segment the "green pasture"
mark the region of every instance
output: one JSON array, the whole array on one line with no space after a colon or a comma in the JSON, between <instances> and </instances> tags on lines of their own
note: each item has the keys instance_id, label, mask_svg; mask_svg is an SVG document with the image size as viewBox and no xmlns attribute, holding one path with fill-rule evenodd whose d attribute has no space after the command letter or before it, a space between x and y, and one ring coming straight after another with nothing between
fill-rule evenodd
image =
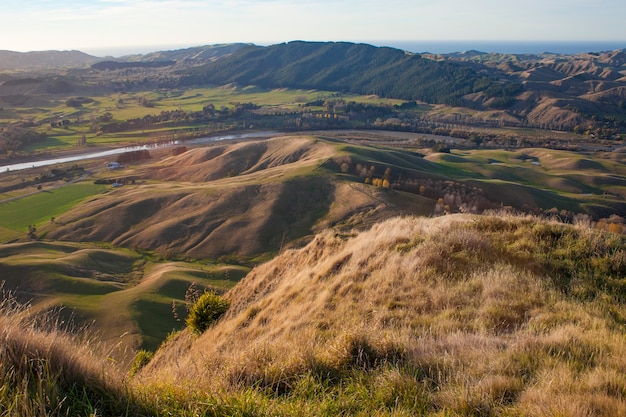
<instances>
[{"instance_id":1,"label":"green pasture","mask_svg":"<svg viewBox=\"0 0 626 417\"><path fill-rule=\"evenodd\" d=\"M103 294L79 294L65 293L63 294L53 294L55 301L64 308L70 310L76 318L73 320L97 320L100 316L101 307L105 299ZM89 324L87 323L79 323L82 324Z\"/></svg>"},{"instance_id":2,"label":"green pasture","mask_svg":"<svg viewBox=\"0 0 626 417\"><path fill-rule=\"evenodd\" d=\"M142 118L149 115L157 115L165 111L182 110L188 112L201 111L203 107L210 103L218 110L225 108L232 108L238 103L254 103L263 110L271 112L277 109L297 110L307 102L322 100L333 100L340 99L362 103L383 104L402 104L403 100L381 98L374 96L355 95L349 94L339 96L333 92L313 90L287 89L264 89L254 86L239 87L231 86L214 87L183 89L162 89L154 91L117 93L89 96L93 102L83 104L81 108L69 107L64 99L54 99L33 107L22 106L3 110L0 115L0 123L4 122L8 123L19 119L28 118L41 124L39 130L47 133L49 137L44 141L33 144L24 149L28 152L48 151L73 147L85 134L87 146L124 143L140 140L149 140L153 137L175 130L196 129L200 126L191 122L186 126L179 126L162 129L139 129L132 131L97 135L97 128L105 123L98 119L109 112L113 122ZM66 127L52 127L49 123L67 119L72 123Z\"/></svg>"},{"instance_id":3,"label":"green pasture","mask_svg":"<svg viewBox=\"0 0 626 417\"><path fill-rule=\"evenodd\" d=\"M122 249L108 249L84 243L66 243L39 241L17 243L0 245L0 271L3 279L8 287L22 290L39 295L100 296L123 289L126 283L136 277L137 270L141 267L140 256L128 250Z\"/></svg>"},{"instance_id":4,"label":"green pasture","mask_svg":"<svg viewBox=\"0 0 626 417\"><path fill-rule=\"evenodd\" d=\"M388 167L392 169L409 170L425 175L436 177L450 176L451 177L463 177L463 169L453 165L447 165L429 161L416 154L404 151L385 148L377 148L373 147L348 144L337 145L340 152L365 163L370 166L374 166L379 177L384 169Z\"/></svg>"},{"instance_id":5,"label":"green pasture","mask_svg":"<svg viewBox=\"0 0 626 417\"><path fill-rule=\"evenodd\" d=\"M261 107L270 106L280 106L290 108L297 108L308 102L319 100L338 99L357 102L381 104L401 104L405 100L388 99L369 96L348 94L339 96L332 92L315 90L285 89L264 89L254 86L239 87L225 86L187 89L164 89L153 91L126 93L115 93L99 96L90 96L93 102L84 104L81 108L68 107L63 100L50 102L48 107L21 108L8 112L6 116L27 112L38 121L57 121L63 118L73 122L68 129L42 125L53 134L62 134L64 130L71 130L77 120L86 128L79 130L87 132L92 122L96 122L98 117L110 112L114 121L122 121L152 115L157 115L161 112L178 110L191 111L201 111L206 104L213 104L217 111L223 107L231 108L238 103L253 103Z\"/></svg>"},{"instance_id":6,"label":"green pasture","mask_svg":"<svg viewBox=\"0 0 626 417\"><path fill-rule=\"evenodd\" d=\"M122 248L113 248L92 243L32 241L0 245L0 275L4 290L15 291L21 299L33 301L34 309L62 308L77 326L88 325L120 335L135 328L139 329L143 348L156 349L172 330L179 330L185 325L184 320L186 316L185 295L192 285L200 295L205 289L222 293L231 288L248 273L249 268L224 264L210 264L201 261L191 262L171 262L163 263L151 261L151 255ZM174 301L178 317L171 310Z\"/></svg>"},{"instance_id":7,"label":"green pasture","mask_svg":"<svg viewBox=\"0 0 626 417\"><path fill-rule=\"evenodd\" d=\"M176 263L175 269L165 272L145 286L140 285L125 291L133 294L126 307L131 313L139 328L142 335L142 348L154 351L170 332L182 329L187 312L185 304L185 295L192 285L199 294L206 290L215 291L221 293L231 288L248 273L248 268L226 265L203 265L196 263ZM173 311L173 304L176 312Z\"/></svg>"},{"instance_id":8,"label":"green pasture","mask_svg":"<svg viewBox=\"0 0 626 417\"><path fill-rule=\"evenodd\" d=\"M38 227L45 223L50 222L51 218L57 216L86 198L100 193L106 189L104 185L98 185L87 183L77 183L58 188L40 191L35 194L0 204L0 242L4 242L25 236L29 225L34 225Z\"/></svg>"},{"instance_id":9,"label":"green pasture","mask_svg":"<svg viewBox=\"0 0 626 417\"><path fill-rule=\"evenodd\" d=\"M180 296L182 289L182 295L192 283L221 292L231 288L244 277L249 272L249 268L228 265L218 266L220 265L208 266L196 264L189 264L190 268L173 271L169 271L163 274L164 282L158 290L163 294L175 297Z\"/></svg>"},{"instance_id":10,"label":"green pasture","mask_svg":"<svg viewBox=\"0 0 626 417\"><path fill-rule=\"evenodd\" d=\"M453 171L448 172L451 178L456 178L480 187L487 192L489 198L495 202L498 198L521 205L527 203L545 209L556 207L576 212L601 213L604 207L613 207L622 200L618 197L626 185L626 181L619 177L624 165L615 161L591 155L568 151L529 148L516 151L494 150L455 150L450 154L440 154L432 161L446 169L462 171L462 176L451 175Z\"/></svg>"},{"instance_id":11,"label":"green pasture","mask_svg":"<svg viewBox=\"0 0 626 417\"><path fill-rule=\"evenodd\" d=\"M513 182L566 194L602 194L610 183L610 179L607 175L621 169L621 165L613 161L608 160L568 151L559 151L539 149L528 149L517 151L491 150L477 150L465 151L455 150L450 154L443 154L439 156L437 164L450 168L462 169L467 178L480 178ZM584 176L579 175L584 171Z\"/></svg>"}]
</instances>

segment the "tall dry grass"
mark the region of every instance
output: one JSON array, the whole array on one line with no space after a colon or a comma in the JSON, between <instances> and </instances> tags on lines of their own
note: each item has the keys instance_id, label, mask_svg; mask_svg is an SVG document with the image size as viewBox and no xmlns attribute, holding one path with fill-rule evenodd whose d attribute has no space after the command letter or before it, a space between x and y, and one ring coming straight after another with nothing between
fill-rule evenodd
<instances>
[{"instance_id":1,"label":"tall dry grass","mask_svg":"<svg viewBox=\"0 0 626 417\"><path fill-rule=\"evenodd\" d=\"M139 415L140 408L132 405L130 392L124 387L122 375L114 362L107 358L107 354L100 349L96 340L87 338L84 332L71 332L53 315L45 316L33 316L27 307L16 302L10 293L0 290L0 416L60 416L77 415L92 416L115 415Z\"/></svg>"},{"instance_id":2,"label":"tall dry grass","mask_svg":"<svg viewBox=\"0 0 626 417\"><path fill-rule=\"evenodd\" d=\"M463 215L432 219L398 218L375 225L371 230L346 237L330 231L317 237L303 249L288 251L256 269L227 295L232 307L220 322L199 338L183 331L162 348L136 380L143 387L171 385L193 392L229 393L237 397L247 393L262 414L287 415L295 408L300 415L588 415L626 415L626 344L624 333L626 310L624 237L525 217L480 217Z\"/></svg>"},{"instance_id":3,"label":"tall dry grass","mask_svg":"<svg viewBox=\"0 0 626 417\"><path fill-rule=\"evenodd\" d=\"M151 359L131 378L112 366L95 341L63 330L51 319L34 318L10 297L4 297L0 307L0 416L116 415L129 416L337 416L626 416L626 270L625 237L526 217L456 215L432 219L398 218L379 223L367 231L346 235L327 230L302 249L287 250L272 261L259 266L226 295L231 306L225 315L199 337L188 330L173 335Z\"/></svg>"}]
</instances>

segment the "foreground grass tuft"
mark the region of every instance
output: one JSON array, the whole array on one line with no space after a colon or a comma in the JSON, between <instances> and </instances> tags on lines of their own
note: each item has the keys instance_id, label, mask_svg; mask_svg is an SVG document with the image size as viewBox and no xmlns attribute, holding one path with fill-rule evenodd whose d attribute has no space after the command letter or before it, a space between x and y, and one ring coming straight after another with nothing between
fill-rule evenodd
<instances>
[{"instance_id":1,"label":"foreground grass tuft","mask_svg":"<svg viewBox=\"0 0 626 417\"><path fill-rule=\"evenodd\" d=\"M144 415L142 408L134 404L131 393L125 388L114 364L107 360L106 353L97 351L97 347L90 340L80 339L75 335L59 329L52 318L34 320L30 317L26 308L17 304L10 295L4 293L0 306L0 416L55 416L78 415L90 416L111 415Z\"/></svg>"}]
</instances>

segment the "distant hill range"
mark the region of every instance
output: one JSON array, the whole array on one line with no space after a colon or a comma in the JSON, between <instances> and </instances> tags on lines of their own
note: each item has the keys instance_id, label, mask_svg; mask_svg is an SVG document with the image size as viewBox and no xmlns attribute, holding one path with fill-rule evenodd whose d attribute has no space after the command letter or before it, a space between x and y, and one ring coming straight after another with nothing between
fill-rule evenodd
<instances>
[{"instance_id":1,"label":"distant hill range","mask_svg":"<svg viewBox=\"0 0 626 417\"><path fill-rule=\"evenodd\" d=\"M444 55L412 54L397 49L341 42L336 43L291 42L267 47L251 46L244 48L225 58L188 70L180 81L185 84L207 83L220 84L235 83L244 85L251 84L274 88L281 87L304 88L349 92L467 107L483 110L505 111L514 124L535 126L556 129L571 129L594 117L606 118L609 123L620 120L626 106L626 52L622 50L608 52L571 55L548 54L532 55L493 54L474 51ZM452 115L449 123L459 122Z\"/></svg>"},{"instance_id":2,"label":"distant hill range","mask_svg":"<svg viewBox=\"0 0 626 417\"><path fill-rule=\"evenodd\" d=\"M398 49L343 42L327 42L323 43L295 41L289 43L263 47L252 45L241 49L230 56L190 70L182 79L182 83L250 84L273 88L281 87L304 88L349 92L439 103L462 104L461 97L474 91L483 77L478 71L469 65L423 58L419 55L407 53Z\"/></svg>"},{"instance_id":3,"label":"distant hill range","mask_svg":"<svg viewBox=\"0 0 626 417\"><path fill-rule=\"evenodd\" d=\"M442 55L409 53L398 49L345 42L313 42L295 41L271 46L260 46L242 43L204 46L116 58L98 58L77 51L19 52L0 51L0 70L25 69L88 68L102 71L113 82L117 70L141 72L142 76L136 78L135 88L180 88L196 85L255 85L267 88L303 88L363 94L463 107L493 112L493 116L512 125L540 127L550 129L584 129L590 120L600 121L608 126L624 128L626 107L626 50L568 55L557 54L519 55L469 51ZM458 112L449 112L450 124L463 123ZM169 77L143 77L146 71L167 73Z\"/></svg>"},{"instance_id":4,"label":"distant hill range","mask_svg":"<svg viewBox=\"0 0 626 417\"><path fill-rule=\"evenodd\" d=\"M0 53L0 71L27 69L50 69L80 67L85 67L96 62L101 59L79 51L47 51L21 52L2 50Z\"/></svg>"},{"instance_id":5,"label":"distant hill range","mask_svg":"<svg viewBox=\"0 0 626 417\"><path fill-rule=\"evenodd\" d=\"M145 54L126 55L121 57L97 57L78 51L45 51L23 52L0 50L0 71L13 70L34 70L72 68L82 68L94 65L96 69L155 68L171 66L175 64L190 66L204 64L232 53L250 44L237 43L233 44L208 45L175 50L153 52Z\"/></svg>"}]
</instances>

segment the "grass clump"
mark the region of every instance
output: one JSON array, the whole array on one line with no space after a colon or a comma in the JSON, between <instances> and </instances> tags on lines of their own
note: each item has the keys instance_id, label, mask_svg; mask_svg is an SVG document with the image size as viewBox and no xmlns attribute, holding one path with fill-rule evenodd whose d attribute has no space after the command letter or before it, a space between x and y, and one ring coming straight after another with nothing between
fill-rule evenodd
<instances>
[{"instance_id":1,"label":"grass clump","mask_svg":"<svg viewBox=\"0 0 626 417\"><path fill-rule=\"evenodd\" d=\"M144 409L135 402L131 393L122 383L122 377L115 363L108 360L107 352L101 352L93 341L61 329L53 317L32 317L28 308L17 303L12 296L2 291L0 305L0 415L25 417L36 416L56 416L147 415Z\"/></svg>"},{"instance_id":2,"label":"grass clump","mask_svg":"<svg viewBox=\"0 0 626 417\"><path fill-rule=\"evenodd\" d=\"M229 302L222 297L213 292L206 292L200 296L194 305L190 308L188 316L186 319L186 324L193 333L199 334L203 333L228 310Z\"/></svg>"}]
</instances>

